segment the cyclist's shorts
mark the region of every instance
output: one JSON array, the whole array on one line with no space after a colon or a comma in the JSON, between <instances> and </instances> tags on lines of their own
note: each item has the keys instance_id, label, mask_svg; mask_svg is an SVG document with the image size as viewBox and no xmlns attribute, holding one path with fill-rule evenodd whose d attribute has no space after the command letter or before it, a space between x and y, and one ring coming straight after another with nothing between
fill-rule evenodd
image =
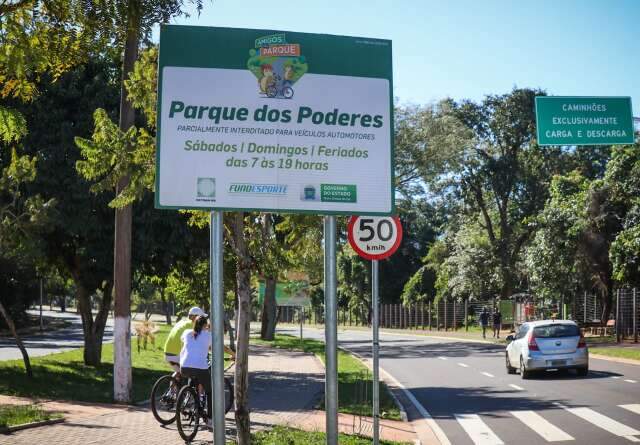
<instances>
[{"instance_id":1,"label":"cyclist's shorts","mask_svg":"<svg viewBox=\"0 0 640 445\"><path fill-rule=\"evenodd\" d=\"M166 354L165 352L165 359L169 364L174 371L179 372L180 372L179 358L177 355L171 354Z\"/></svg>"}]
</instances>

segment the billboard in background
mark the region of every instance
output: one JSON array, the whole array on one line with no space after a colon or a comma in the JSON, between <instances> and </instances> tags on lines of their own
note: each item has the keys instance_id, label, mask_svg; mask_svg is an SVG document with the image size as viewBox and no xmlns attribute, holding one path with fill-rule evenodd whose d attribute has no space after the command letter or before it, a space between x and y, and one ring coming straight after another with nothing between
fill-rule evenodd
<instances>
[{"instance_id":1,"label":"billboard in background","mask_svg":"<svg viewBox=\"0 0 640 445\"><path fill-rule=\"evenodd\" d=\"M183 209L252 210L307 213L388 215L394 212L393 111L391 42L387 40L265 30L163 25L160 34L156 184L156 207Z\"/></svg>"}]
</instances>

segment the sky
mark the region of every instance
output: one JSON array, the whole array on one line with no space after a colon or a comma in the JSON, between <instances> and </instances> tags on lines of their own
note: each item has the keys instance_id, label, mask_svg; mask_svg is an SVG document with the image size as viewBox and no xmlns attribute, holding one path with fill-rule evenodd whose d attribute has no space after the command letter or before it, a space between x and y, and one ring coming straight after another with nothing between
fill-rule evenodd
<instances>
[{"instance_id":1,"label":"sky","mask_svg":"<svg viewBox=\"0 0 640 445\"><path fill-rule=\"evenodd\" d=\"M204 26L267 29L381 38L393 40L394 94L400 104L428 104L446 97L479 101L487 94L506 94L515 87L542 88L552 95L601 96L631 96L635 115L640 117L640 0L538 0L534 1L460 0L443 1L421 0L300 0L293 2L242 0L206 0L201 15L177 19L172 23Z\"/></svg>"}]
</instances>

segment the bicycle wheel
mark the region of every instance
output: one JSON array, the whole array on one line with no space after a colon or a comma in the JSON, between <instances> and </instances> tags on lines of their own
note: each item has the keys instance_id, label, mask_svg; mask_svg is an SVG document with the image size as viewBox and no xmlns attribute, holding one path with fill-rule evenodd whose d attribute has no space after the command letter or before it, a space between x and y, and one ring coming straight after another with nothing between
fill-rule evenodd
<instances>
[{"instance_id":1,"label":"bicycle wheel","mask_svg":"<svg viewBox=\"0 0 640 445\"><path fill-rule=\"evenodd\" d=\"M176 415L175 405L178 391L179 390L177 381L170 375L166 375L159 378L152 387L151 396L151 409L153 414L157 421L164 425L168 425L175 421Z\"/></svg>"},{"instance_id":2,"label":"bicycle wheel","mask_svg":"<svg viewBox=\"0 0 640 445\"><path fill-rule=\"evenodd\" d=\"M225 414L229 412L233 405L234 401L234 388L232 383L229 378L225 377L224 380L224 390L225 410Z\"/></svg>"},{"instance_id":3,"label":"bicycle wheel","mask_svg":"<svg viewBox=\"0 0 640 445\"><path fill-rule=\"evenodd\" d=\"M192 386L184 386L179 392L177 397L176 410L177 429L182 439L186 442L191 442L195 437L198 431L201 414L196 391Z\"/></svg>"},{"instance_id":4,"label":"bicycle wheel","mask_svg":"<svg viewBox=\"0 0 640 445\"><path fill-rule=\"evenodd\" d=\"M278 92L275 86L269 86L268 88L267 86L266 93L267 97L271 98L275 98L277 96Z\"/></svg>"},{"instance_id":5,"label":"bicycle wheel","mask_svg":"<svg viewBox=\"0 0 640 445\"><path fill-rule=\"evenodd\" d=\"M283 88L282 91L283 96L287 99L291 99L293 97L294 93L293 89L291 87L287 86Z\"/></svg>"}]
</instances>

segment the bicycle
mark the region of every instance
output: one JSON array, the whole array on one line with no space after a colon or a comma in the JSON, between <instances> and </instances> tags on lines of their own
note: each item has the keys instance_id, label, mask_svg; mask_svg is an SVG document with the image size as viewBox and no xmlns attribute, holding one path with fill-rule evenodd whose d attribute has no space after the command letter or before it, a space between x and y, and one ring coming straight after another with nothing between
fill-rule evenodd
<instances>
[{"instance_id":1,"label":"bicycle","mask_svg":"<svg viewBox=\"0 0 640 445\"><path fill-rule=\"evenodd\" d=\"M201 424L200 419L204 421L205 425L208 418L208 406L207 393L198 393L198 381L194 378L189 378L187 384L180 389L177 398L175 416L177 420L177 428L181 437L186 443L190 443L196 436ZM224 376L224 390L225 414L231 409L234 399L234 388L230 378ZM225 373L234 364L233 362L225 369Z\"/></svg>"},{"instance_id":2,"label":"bicycle","mask_svg":"<svg viewBox=\"0 0 640 445\"><path fill-rule=\"evenodd\" d=\"M184 385L184 379L176 379L172 373L161 377L155 382L152 388L150 400L151 404L151 410L153 415L158 422L163 425L168 425L174 422L176 418L176 404L178 392Z\"/></svg>"}]
</instances>

